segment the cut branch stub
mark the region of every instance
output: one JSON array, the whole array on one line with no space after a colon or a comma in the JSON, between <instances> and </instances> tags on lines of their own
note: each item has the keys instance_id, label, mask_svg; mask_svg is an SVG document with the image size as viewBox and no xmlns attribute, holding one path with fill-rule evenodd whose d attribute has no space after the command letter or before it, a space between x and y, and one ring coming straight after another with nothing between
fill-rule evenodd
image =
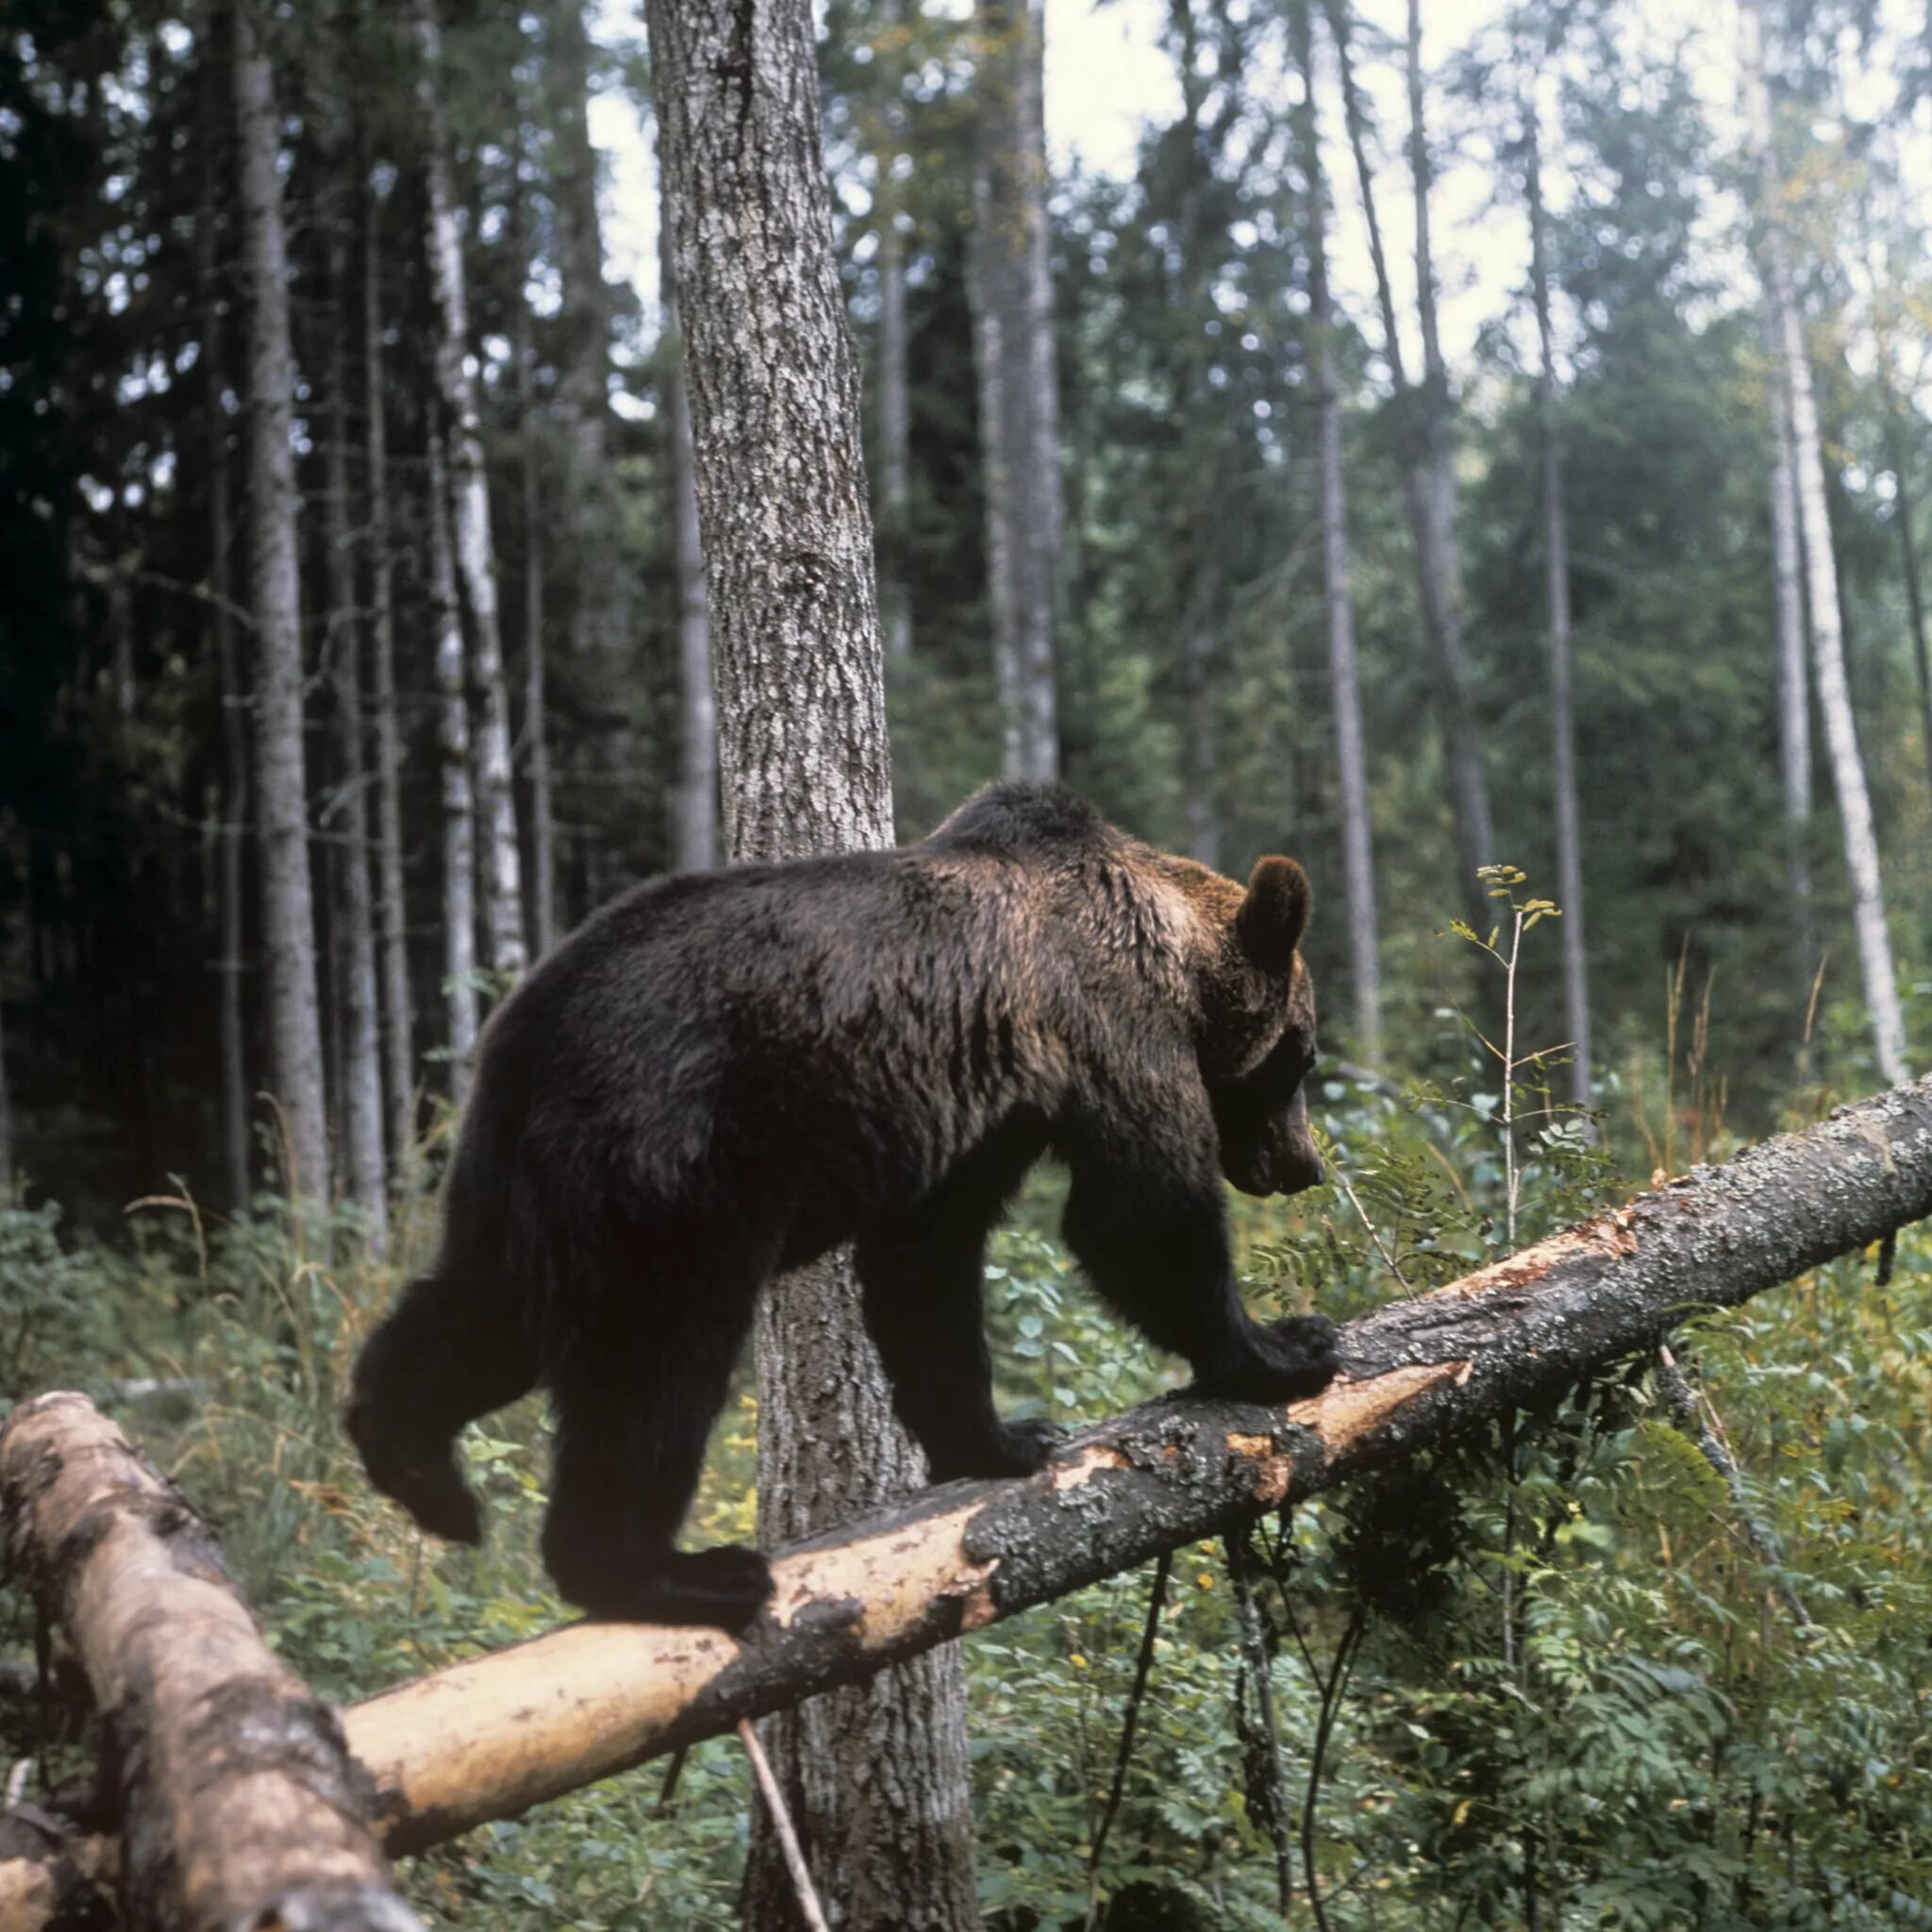
<instances>
[{"instance_id":1,"label":"cut branch stub","mask_svg":"<svg viewBox=\"0 0 1932 1932\"><path fill-rule=\"evenodd\" d=\"M53 1392L21 1405L0 1434L0 1482L12 1571L69 1635L104 1720L106 1796L122 1820L121 1917L129 1932L235 1932L235 1928L279 1928L288 1932L418 1932L418 1922L394 1892L366 1815L364 1781L345 1752L337 1716L266 1648L208 1531L176 1491L83 1395Z\"/></svg>"},{"instance_id":2,"label":"cut branch stub","mask_svg":"<svg viewBox=\"0 0 1932 1932\"><path fill-rule=\"evenodd\" d=\"M391 1850L418 1849L695 1740L1127 1568L1154 1555L1391 1463L1649 1349L1695 1311L1732 1305L1932 1213L1932 1086L1921 1081L1696 1173L1432 1293L1393 1304L1347 1326L1342 1342L1349 1375L1317 1398L1282 1409L1170 1397L1083 1432L1042 1474L1024 1481L949 1485L777 1556L774 1603L746 1643L706 1630L579 1624L397 1688L344 1713L350 1746L376 1779L378 1824Z\"/></svg>"}]
</instances>

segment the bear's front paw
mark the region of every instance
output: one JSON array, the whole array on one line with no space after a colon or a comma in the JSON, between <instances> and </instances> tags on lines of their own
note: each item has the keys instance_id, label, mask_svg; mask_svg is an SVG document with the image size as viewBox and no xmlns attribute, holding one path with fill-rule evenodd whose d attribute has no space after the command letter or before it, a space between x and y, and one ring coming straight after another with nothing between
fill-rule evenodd
<instances>
[{"instance_id":1,"label":"bear's front paw","mask_svg":"<svg viewBox=\"0 0 1932 1932\"><path fill-rule=\"evenodd\" d=\"M1043 1468L1066 1435L1061 1425L1045 1417L1037 1417L1001 1424L996 1434L987 1440L928 1454L930 1480L934 1485L965 1478L1005 1478L1029 1475Z\"/></svg>"},{"instance_id":2,"label":"bear's front paw","mask_svg":"<svg viewBox=\"0 0 1932 1932\"><path fill-rule=\"evenodd\" d=\"M1304 1315L1285 1318L1257 1330L1253 1355L1233 1366L1199 1377L1192 1391L1201 1394L1273 1404L1299 1400L1317 1394L1331 1382L1341 1367L1337 1348L1340 1335L1334 1323L1323 1315Z\"/></svg>"}]
</instances>

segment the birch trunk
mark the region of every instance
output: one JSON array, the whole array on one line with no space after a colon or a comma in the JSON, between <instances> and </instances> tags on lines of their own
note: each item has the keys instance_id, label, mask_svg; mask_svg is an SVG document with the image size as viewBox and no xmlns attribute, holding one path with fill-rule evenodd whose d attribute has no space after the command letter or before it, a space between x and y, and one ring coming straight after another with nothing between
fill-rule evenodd
<instances>
[{"instance_id":1,"label":"birch trunk","mask_svg":"<svg viewBox=\"0 0 1932 1932\"><path fill-rule=\"evenodd\" d=\"M237 127L243 271L249 293L247 358L250 603L258 643L255 691L257 782L261 849L262 944L271 1024L271 1088L280 1110L288 1190L292 1199L325 1200L329 1185L323 1061L303 755L303 678L292 425L295 375L290 336L287 258L278 158L279 129L270 65L254 0L236 6L232 82Z\"/></svg>"},{"instance_id":2,"label":"birch trunk","mask_svg":"<svg viewBox=\"0 0 1932 1932\"><path fill-rule=\"evenodd\" d=\"M810 8L805 0L656 0L650 10L651 48L691 389L696 481L714 618L729 856L741 860L888 845L891 837L889 759L857 369L833 254ZM822 1896L838 1901L843 1928L966 1928L977 1924L960 1669L950 1649L773 1720L767 1739ZM849 1260L810 1269L765 1300L758 1326L760 1537L769 1547L915 1486L922 1462L894 1420L881 1370L862 1325ZM755 1930L796 1924L796 1904L761 1811L746 1881L746 1922Z\"/></svg>"},{"instance_id":3,"label":"birch trunk","mask_svg":"<svg viewBox=\"0 0 1932 1932\"><path fill-rule=\"evenodd\" d=\"M1475 874L1494 858L1493 834L1478 730L1470 695L1471 673L1463 639L1450 383L1440 340L1430 209L1433 172L1425 123L1420 0L1408 0L1407 76L1409 107L1409 154L1416 210L1416 260L1418 308L1424 352L1423 378L1411 415L1410 515L1415 529L1421 598L1448 770L1460 881L1473 924L1484 930L1491 908Z\"/></svg>"},{"instance_id":4,"label":"birch trunk","mask_svg":"<svg viewBox=\"0 0 1932 1932\"><path fill-rule=\"evenodd\" d=\"M1769 484L1774 585L1774 616L1777 651L1781 805L1785 838L1785 889L1790 907L1794 991L1799 1014L1808 1011L1812 985L1819 966L1810 850L1813 808L1809 695L1802 562L1791 453L1790 419L1777 328L1766 302L1764 326L1771 369L1770 391L1773 458Z\"/></svg>"},{"instance_id":5,"label":"birch trunk","mask_svg":"<svg viewBox=\"0 0 1932 1932\"><path fill-rule=\"evenodd\" d=\"M536 360L528 301L520 288L514 324L520 427L519 458L525 562L524 625L525 663L524 736L530 801L534 941L537 957L549 953L557 939L554 810L545 696L545 585L540 470L540 422L536 395ZM520 156L513 214L515 256L521 271L529 261L526 204Z\"/></svg>"},{"instance_id":6,"label":"birch trunk","mask_svg":"<svg viewBox=\"0 0 1932 1932\"><path fill-rule=\"evenodd\" d=\"M1053 624L1061 523L1058 435L1058 399L1045 194L1047 176L1043 125L1043 0L977 0L979 94L969 282L974 317L997 685L1003 716L1005 770L1009 776L1052 780L1058 763L1053 654Z\"/></svg>"},{"instance_id":7,"label":"birch trunk","mask_svg":"<svg viewBox=\"0 0 1932 1932\"><path fill-rule=\"evenodd\" d=\"M1875 829L1846 678L1842 625L1830 530L1822 442L1811 375L1790 265L1789 240L1779 219L1780 180L1774 145L1770 96L1764 75L1761 0L1746 0L1740 11L1742 61L1747 110L1758 174L1761 264L1766 304L1776 332L1792 430L1796 496L1803 541L1815 678L1840 821L1861 977L1872 1027L1875 1060L1884 1077L1896 1084L1906 1078L1905 1035L1885 911Z\"/></svg>"},{"instance_id":8,"label":"birch trunk","mask_svg":"<svg viewBox=\"0 0 1932 1932\"><path fill-rule=\"evenodd\" d=\"M466 286L443 104L441 38L435 0L415 0L414 19L421 58L417 90L427 146L427 246L437 315L436 375L446 428L455 563L475 645L473 671L480 700L481 720L476 735L476 815L482 841L481 878L490 965L496 974L518 976L527 964L522 900L521 861L514 808L509 724L487 478L475 379L470 366Z\"/></svg>"},{"instance_id":9,"label":"birch trunk","mask_svg":"<svg viewBox=\"0 0 1932 1932\"><path fill-rule=\"evenodd\" d=\"M1900 550L1900 566L1906 592L1919 704L1922 745L1927 763L1928 779L1932 779L1932 650L1929 646L1914 525L1915 506L1888 346L1881 342L1879 361L1885 412L1888 453L1895 483L1894 514Z\"/></svg>"},{"instance_id":10,"label":"birch trunk","mask_svg":"<svg viewBox=\"0 0 1932 1932\"><path fill-rule=\"evenodd\" d=\"M1326 186L1321 153L1310 0L1299 0L1292 19L1304 90L1300 147L1306 189L1309 297L1318 416L1318 455L1324 602L1335 732L1352 1002L1357 1050L1371 1067L1380 1062L1381 1001L1372 842L1361 704L1356 647L1340 392L1334 366L1334 320L1326 263Z\"/></svg>"},{"instance_id":11,"label":"birch trunk","mask_svg":"<svg viewBox=\"0 0 1932 1932\"><path fill-rule=\"evenodd\" d=\"M204 174L195 237L208 452L210 621L220 697L223 774L217 856L218 908L219 1043L223 1170L230 1212L244 1215L252 1202L249 1108L242 995L243 966L243 842L250 803L245 705L234 636L232 551L232 483L227 410L227 348L219 275L219 194L212 163ZM220 125L220 103L211 87L207 105L209 132ZM203 14L203 31L212 36L216 8Z\"/></svg>"},{"instance_id":12,"label":"birch trunk","mask_svg":"<svg viewBox=\"0 0 1932 1932\"><path fill-rule=\"evenodd\" d=\"M429 597L436 640L436 674L441 697L440 747L441 770L444 972L451 1098L459 1109L466 1101L473 1074L478 1029L475 935L475 811L472 782L467 664L449 525L448 483L441 429L432 423L428 446Z\"/></svg>"},{"instance_id":13,"label":"birch trunk","mask_svg":"<svg viewBox=\"0 0 1932 1932\"><path fill-rule=\"evenodd\" d=\"M919 0L882 0L881 20L887 41L880 60L885 138L877 159L878 188L875 199L880 304L877 373L882 558L880 587L887 658L896 664L909 659L913 636L906 558L909 499L909 425L904 236L900 225L902 193L898 169L905 148L905 90L908 15L917 18Z\"/></svg>"},{"instance_id":14,"label":"birch trunk","mask_svg":"<svg viewBox=\"0 0 1932 1932\"><path fill-rule=\"evenodd\" d=\"M364 169L361 204L363 259L365 436L372 639L372 694L375 735L378 919L382 967L383 1042L392 1152L398 1163L406 1162L414 1141L416 1113L413 1004L409 978L400 793L401 737L395 677L394 612L382 338L379 209L374 180Z\"/></svg>"},{"instance_id":15,"label":"birch trunk","mask_svg":"<svg viewBox=\"0 0 1932 1932\"><path fill-rule=\"evenodd\" d=\"M368 778L349 473L348 341L351 312L347 240L339 223L327 244L331 317L328 372L330 405L325 457L326 580L329 606L325 647L330 666L341 794L335 874L339 884L337 954L342 1021L342 1052L339 1074L344 1182L359 1213L372 1253L380 1256L387 1244L387 1196L375 951L369 860Z\"/></svg>"},{"instance_id":16,"label":"birch trunk","mask_svg":"<svg viewBox=\"0 0 1932 1932\"><path fill-rule=\"evenodd\" d=\"M686 351L679 308L668 183L660 150L660 292L663 336L660 350L670 441L673 526L677 584L680 679L680 767L675 805L675 863L679 870L708 870L717 863L718 730L708 597L697 500Z\"/></svg>"},{"instance_id":17,"label":"birch trunk","mask_svg":"<svg viewBox=\"0 0 1932 1932\"><path fill-rule=\"evenodd\" d=\"M1532 286L1540 351L1539 399L1542 438L1541 458L1552 724L1552 772L1566 1025L1571 1044L1570 1088L1574 1103L1586 1108L1591 1099L1591 1052L1580 829L1575 776L1572 691L1572 627L1564 478L1545 205L1542 187L1540 116L1533 97L1525 101L1526 187L1532 241Z\"/></svg>"}]
</instances>

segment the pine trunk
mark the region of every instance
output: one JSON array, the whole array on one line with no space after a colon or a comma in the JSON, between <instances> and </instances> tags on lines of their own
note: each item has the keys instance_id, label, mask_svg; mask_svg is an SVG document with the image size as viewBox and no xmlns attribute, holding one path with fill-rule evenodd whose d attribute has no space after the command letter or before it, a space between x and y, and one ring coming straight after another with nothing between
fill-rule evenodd
<instances>
[{"instance_id":1,"label":"pine trunk","mask_svg":"<svg viewBox=\"0 0 1932 1932\"><path fill-rule=\"evenodd\" d=\"M382 966L383 1043L392 1153L399 1165L407 1160L414 1141L416 1112L413 1006L408 967L400 793L401 739L395 675L395 635L382 337L379 208L374 182L364 170L361 204L363 257L363 358L372 640L372 705L375 732L378 920Z\"/></svg>"},{"instance_id":2,"label":"pine trunk","mask_svg":"<svg viewBox=\"0 0 1932 1932\"><path fill-rule=\"evenodd\" d=\"M342 1023L342 1052L339 1070L343 1173L348 1195L359 1211L372 1253L381 1255L387 1244L387 1197L375 946L371 886L367 756L349 472L348 340L352 323L347 240L339 224L328 244L331 321L328 363L330 404L325 456L326 583L329 605L325 645L332 686L341 806L336 827L338 900L334 924Z\"/></svg>"},{"instance_id":3,"label":"pine trunk","mask_svg":"<svg viewBox=\"0 0 1932 1932\"><path fill-rule=\"evenodd\" d=\"M545 584L540 467L540 423L536 395L536 358L528 304L521 290L515 305L515 353L518 387L520 482L524 544L525 720L525 770L530 797L533 927L536 955L541 958L554 947L557 936L554 808L545 694ZM530 260L526 200L520 161L514 212L516 259L521 267Z\"/></svg>"},{"instance_id":4,"label":"pine trunk","mask_svg":"<svg viewBox=\"0 0 1932 1932\"><path fill-rule=\"evenodd\" d=\"M669 188L659 156L663 391L669 418L673 525L677 584L681 714L680 764L675 813L675 860L678 870L706 871L717 863L718 732L709 608L695 482L690 398L671 230Z\"/></svg>"},{"instance_id":5,"label":"pine trunk","mask_svg":"<svg viewBox=\"0 0 1932 1932\"><path fill-rule=\"evenodd\" d=\"M426 135L428 252L437 313L436 382L445 424L455 562L475 643L473 674L480 699L481 720L476 735L476 815L483 844L481 874L490 966L496 974L518 976L528 963L522 904L521 860L515 818L508 712L487 476L475 380L469 369L466 282L442 97L441 32L435 0L416 0L415 23L421 57L417 92Z\"/></svg>"},{"instance_id":6,"label":"pine trunk","mask_svg":"<svg viewBox=\"0 0 1932 1932\"><path fill-rule=\"evenodd\" d=\"M255 691L257 782L261 845L262 945L270 1013L271 1089L280 1112L287 1187L292 1199L326 1200L329 1185L323 1059L303 752L303 677L292 422L295 375L290 333L287 258L274 84L254 0L236 6L232 79L237 127L243 271L248 290L247 404L250 600L258 649Z\"/></svg>"},{"instance_id":7,"label":"pine trunk","mask_svg":"<svg viewBox=\"0 0 1932 1932\"><path fill-rule=\"evenodd\" d=\"M1352 587L1340 392L1334 364L1334 323L1326 266L1326 188L1321 155L1309 0L1300 0L1293 17L1304 92L1300 145L1306 188L1310 314L1318 415L1318 453L1324 600L1335 733L1353 1012L1357 1052L1373 1067L1380 1058L1381 999L1370 812Z\"/></svg>"},{"instance_id":8,"label":"pine trunk","mask_svg":"<svg viewBox=\"0 0 1932 1932\"><path fill-rule=\"evenodd\" d=\"M1906 1079L1906 1040L1886 918L1876 834L1846 677L1842 625L1829 518L1823 448L1808 358L1790 265L1789 239L1776 217L1780 187L1763 60L1761 0L1746 0L1741 14L1747 110L1759 175L1762 268L1766 300L1775 329L1792 431L1796 495L1804 550L1814 674L1840 823L1860 970L1878 1070L1892 1084Z\"/></svg>"},{"instance_id":9,"label":"pine trunk","mask_svg":"<svg viewBox=\"0 0 1932 1932\"><path fill-rule=\"evenodd\" d=\"M204 175L195 238L208 453L210 622L220 697L223 773L217 854L218 1013L223 1170L230 1212L244 1215L251 1203L250 1129L242 1007L243 944L243 843L250 803L245 704L233 630L232 482L227 410L226 336L219 276L219 192L212 164ZM208 105L209 129L219 126L220 104L211 88ZM217 9L210 8L203 14L204 31L210 31Z\"/></svg>"},{"instance_id":10,"label":"pine trunk","mask_svg":"<svg viewBox=\"0 0 1932 1932\"><path fill-rule=\"evenodd\" d=\"M1003 717L1006 772L1011 776L1051 780L1058 763L1053 654L1054 610L1061 521L1057 383L1045 188L1047 176L1043 125L1043 0L977 0L979 118L974 186L974 225L969 267L980 401L980 427L997 684Z\"/></svg>"},{"instance_id":11,"label":"pine trunk","mask_svg":"<svg viewBox=\"0 0 1932 1932\"><path fill-rule=\"evenodd\" d=\"M690 375L696 478L713 610L729 856L756 859L890 844L891 821L882 673L856 367L833 252L808 0L656 0L650 12L652 56ZM965 1928L978 1924L959 1664L950 1649L768 1722L769 1743L823 1897L836 1901L846 1932ZM850 1264L842 1258L790 1277L766 1298L758 1327L760 1536L768 1547L917 1484L922 1462L895 1421L880 1367L863 1329ZM755 1931L797 1924L798 1908L761 1813L746 1879L746 1922Z\"/></svg>"},{"instance_id":12,"label":"pine trunk","mask_svg":"<svg viewBox=\"0 0 1932 1932\"><path fill-rule=\"evenodd\" d=\"M466 1101L473 1074L479 1022L475 942L475 809L472 785L467 663L449 525L448 483L441 430L431 425L428 450L429 598L436 641L436 672L441 699L440 748L441 766L444 979L452 1100L459 1108Z\"/></svg>"},{"instance_id":13,"label":"pine trunk","mask_svg":"<svg viewBox=\"0 0 1932 1932\"><path fill-rule=\"evenodd\" d=\"M1560 908L1566 1028L1571 1043L1571 1093L1577 1106L1589 1106L1591 1095L1591 1053L1580 828L1575 775L1572 692L1572 628L1564 479L1539 118L1534 103L1526 103L1526 184L1532 240L1532 282L1540 351L1539 396L1542 437L1542 482L1552 720L1552 774L1557 873L1557 896Z\"/></svg>"},{"instance_id":14,"label":"pine trunk","mask_svg":"<svg viewBox=\"0 0 1932 1932\"><path fill-rule=\"evenodd\" d=\"M1420 0L1408 0L1407 76L1409 107L1409 156L1416 208L1416 262L1418 307L1424 350L1423 380L1414 401L1407 492L1416 544L1421 599L1448 773L1460 883L1471 924L1483 930L1491 909L1476 872L1494 858L1493 836L1480 740L1471 698L1471 673L1463 640L1450 385L1440 340L1430 214L1433 172L1425 123Z\"/></svg>"}]
</instances>

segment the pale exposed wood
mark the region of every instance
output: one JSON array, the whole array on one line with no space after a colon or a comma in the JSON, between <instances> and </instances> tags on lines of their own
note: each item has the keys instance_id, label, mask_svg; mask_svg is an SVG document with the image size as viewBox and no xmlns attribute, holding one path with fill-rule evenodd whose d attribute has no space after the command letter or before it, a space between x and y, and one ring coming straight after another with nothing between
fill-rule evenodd
<instances>
[{"instance_id":1,"label":"pale exposed wood","mask_svg":"<svg viewBox=\"0 0 1932 1932\"><path fill-rule=\"evenodd\" d=\"M1691 1174L1429 1294L1399 1301L1347 1326L1342 1348L1350 1374L1316 1399L1286 1408L1167 1399L1085 1431L1039 1476L1020 1482L949 1485L778 1555L774 1607L743 1644L714 1631L579 1624L385 1692L344 1714L351 1747L377 1780L380 1826L392 1849L422 1847L807 1696L1130 1567L1159 1552L1398 1460L1655 1346L1693 1312L1732 1305L1932 1212L1932 1082L1920 1081Z\"/></svg>"},{"instance_id":2,"label":"pale exposed wood","mask_svg":"<svg viewBox=\"0 0 1932 1932\"><path fill-rule=\"evenodd\" d=\"M117 1742L105 1766L124 1822L120 1912L128 1932L234 1932L234 1927L327 1926L334 1932L414 1932L418 1923L391 1889L334 1714L266 1647L208 1533L181 1497L84 1396L61 1392L37 1397L14 1410L0 1437L0 1497L4 1497L10 1566L66 1633Z\"/></svg>"}]
</instances>

